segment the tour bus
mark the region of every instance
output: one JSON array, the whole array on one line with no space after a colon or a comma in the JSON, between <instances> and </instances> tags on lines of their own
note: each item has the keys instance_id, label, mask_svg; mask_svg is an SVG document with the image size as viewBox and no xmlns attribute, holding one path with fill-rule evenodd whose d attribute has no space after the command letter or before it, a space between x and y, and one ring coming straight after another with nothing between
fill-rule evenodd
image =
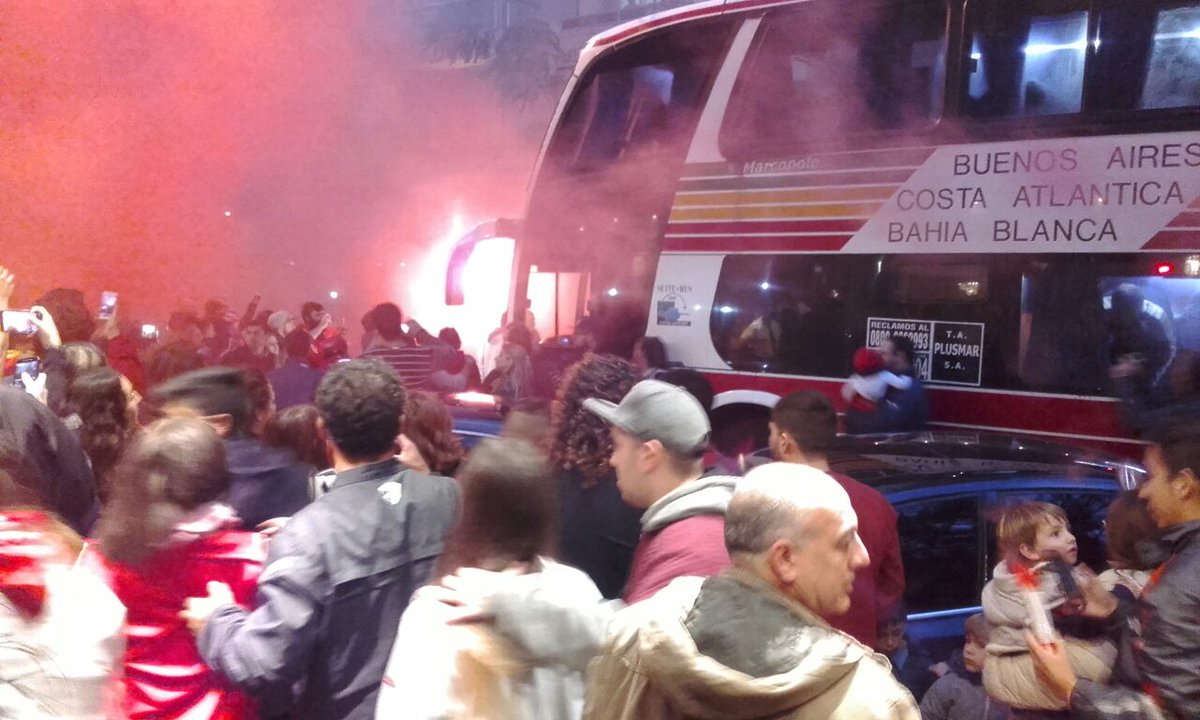
<instances>
[{"instance_id":1,"label":"tour bus","mask_svg":"<svg viewBox=\"0 0 1200 720\"><path fill-rule=\"evenodd\" d=\"M765 427L762 418L780 395L813 388L837 398L856 347L877 347L893 333L910 337L930 403L932 427L968 434L987 429L1137 452L1112 390L1114 368L1131 364L1160 391L1200 391L1200 239L1200 0L714 0L654 15L602 33L587 43L556 111L535 167L523 219L482 224L457 245L448 278L448 301L462 301L462 270L478 247L503 237L513 248L509 308L531 310L543 337L569 333L576 318L618 304L639 306L645 334L662 338L670 360L706 373L716 391L714 423L718 433Z\"/></svg>"}]
</instances>

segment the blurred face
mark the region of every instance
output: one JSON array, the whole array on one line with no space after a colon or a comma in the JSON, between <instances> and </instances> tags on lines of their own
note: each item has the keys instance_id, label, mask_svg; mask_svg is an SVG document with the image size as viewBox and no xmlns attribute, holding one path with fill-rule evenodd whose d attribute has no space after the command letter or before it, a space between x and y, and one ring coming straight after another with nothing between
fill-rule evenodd
<instances>
[{"instance_id":1,"label":"blurred face","mask_svg":"<svg viewBox=\"0 0 1200 720\"><path fill-rule=\"evenodd\" d=\"M1162 457L1161 450L1156 446L1152 446L1145 452L1144 463L1148 476L1138 488L1138 496L1147 506L1148 510L1158 528L1165 528L1183 521L1180 512L1182 499L1176 495L1176 483L1195 480L1183 476L1189 472L1173 474Z\"/></svg>"},{"instance_id":2,"label":"blurred face","mask_svg":"<svg viewBox=\"0 0 1200 720\"><path fill-rule=\"evenodd\" d=\"M261 327L256 326L251 326L244 329L241 333L243 340L255 355L262 355L266 352L267 334Z\"/></svg>"},{"instance_id":3,"label":"blurred face","mask_svg":"<svg viewBox=\"0 0 1200 720\"><path fill-rule=\"evenodd\" d=\"M784 434L773 421L769 423L769 446L773 458L777 460L782 460L786 452L786 439Z\"/></svg>"},{"instance_id":4,"label":"blurred face","mask_svg":"<svg viewBox=\"0 0 1200 720\"><path fill-rule=\"evenodd\" d=\"M908 368L908 363L903 353L899 352L892 341L886 339L878 349L884 361L885 367L890 371L894 373L905 372Z\"/></svg>"},{"instance_id":5,"label":"blurred face","mask_svg":"<svg viewBox=\"0 0 1200 720\"><path fill-rule=\"evenodd\" d=\"M317 327L323 321L325 314L324 308L315 308L304 313L304 321L306 326L310 329Z\"/></svg>"},{"instance_id":6,"label":"blurred face","mask_svg":"<svg viewBox=\"0 0 1200 720\"><path fill-rule=\"evenodd\" d=\"M876 649L881 653L888 655L895 653L903 644L906 627L904 623L895 622L891 622L882 627L877 634Z\"/></svg>"},{"instance_id":7,"label":"blurred face","mask_svg":"<svg viewBox=\"0 0 1200 720\"><path fill-rule=\"evenodd\" d=\"M610 431L614 447L609 463L614 468L617 478L617 485L623 501L634 508L647 508L654 502L650 497L643 477L641 457L643 450L643 443L630 434L616 427L612 427Z\"/></svg>"},{"instance_id":8,"label":"blurred face","mask_svg":"<svg viewBox=\"0 0 1200 720\"><path fill-rule=\"evenodd\" d=\"M1078 558L1078 552L1075 538L1066 524L1056 518L1038 528L1036 537L1034 551L1037 558L1044 560L1060 557L1074 566Z\"/></svg>"},{"instance_id":9,"label":"blurred face","mask_svg":"<svg viewBox=\"0 0 1200 720\"><path fill-rule=\"evenodd\" d=\"M638 342L635 346L632 354L631 363L641 372L645 372L649 367L643 348L642 343Z\"/></svg>"},{"instance_id":10,"label":"blurred face","mask_svg":"<svg viewBox=\"0 0 1200 720\"><path fill-rule=\"evenodd\" d=\"M981 642L979 639L968 636L963 648L963 659L966 669L970 672L977 673L982 671L986 656L985 647L986 643Z\"/></svg>"},{"instance_id":11,"label":"blurred face","mask_svg":"<svg viewBox=\"0 0 1200 720\"><path fill-rule=\"evenodd\" d=\"M280 355L280 342L277 336L273 334L267 334L265 342L266 352L277 357Z\"/></svg>"},{"instance_id":12,"label":"blurred face","mask_svg":"<svg viewBox=\"0 0 1200 720\"><path fill-rule=\"evenodd\" d=\"M840 512L823 508L808 511L805 522L809 529L809 535L792 543L790 567L787 572L785 592L818 614L827 617L845 614L849 610L856 570L869 565L869 555L857 533L857 518L851 508L847 507Z\"/></svg>"}]
</instances>

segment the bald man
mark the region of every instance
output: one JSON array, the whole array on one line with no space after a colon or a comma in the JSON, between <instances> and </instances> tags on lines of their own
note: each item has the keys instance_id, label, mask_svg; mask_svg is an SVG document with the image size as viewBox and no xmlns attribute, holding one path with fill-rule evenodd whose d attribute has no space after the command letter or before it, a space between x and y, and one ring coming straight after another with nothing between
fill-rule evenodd
<instances>
[{"instance_id":1,"label":"bald man","mask_svg":"<svg viewBox=\"0 0 1200 720\"><path fill-rule=\"evenodd\" d=\"M739 482L725 517L725 541L734 567L712 578L679 578L651 598L618 614L608 628L608 639L590 666L584 720L669 720L692 717L785 718L789 720L918 719L920 714L911 695L892 677L887 660L853 638L830 627L822 618L847 612L856 570L867 565L869 556L858 535L856 517L845 490L824 472L803 465L776 463L756 468Z\"/></svg>"}]
</instances>

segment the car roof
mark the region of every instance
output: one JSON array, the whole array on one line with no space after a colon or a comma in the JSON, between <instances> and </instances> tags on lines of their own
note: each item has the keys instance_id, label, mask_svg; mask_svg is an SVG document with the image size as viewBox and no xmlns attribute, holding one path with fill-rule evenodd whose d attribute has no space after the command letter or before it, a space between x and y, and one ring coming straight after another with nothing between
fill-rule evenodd
<instances>
[{"instance_id":1,"label":"car roof","mask_svg":"<svg viewBox=\"0 0 1200 720\"><path fill-rule=\"evenodd\" d=\"M1008 485L1041 486L1097 486L1130 487L1143 472L1141 466L1125 458L1089 449L1004 434L924 432L868 436L841 436L828 454L830 468L889 494L906 489L962 484L1001 487Z\"/></svg>"}]
</instances>

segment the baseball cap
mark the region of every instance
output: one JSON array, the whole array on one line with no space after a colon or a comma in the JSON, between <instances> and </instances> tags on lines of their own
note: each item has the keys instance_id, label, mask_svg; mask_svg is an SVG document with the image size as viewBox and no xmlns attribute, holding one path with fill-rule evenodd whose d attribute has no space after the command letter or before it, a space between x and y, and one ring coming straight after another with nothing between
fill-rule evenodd
<instances>
[{"instance_id":1,"label":"baseball cap","mask_svg":"<svg viewBox=\"0 0 1200 720\"><path fill-rule=\"evenodd\" d=\"M684 457L698 457L706 447L711 429L706 413L696 398L680 387L656 380L643 380L635 385L618 404L596 398L587 398L583 404L584 408L598 416L606 422L627 432L642 441L657 440L672 453Z\"/></svg>"}]
</instances>

